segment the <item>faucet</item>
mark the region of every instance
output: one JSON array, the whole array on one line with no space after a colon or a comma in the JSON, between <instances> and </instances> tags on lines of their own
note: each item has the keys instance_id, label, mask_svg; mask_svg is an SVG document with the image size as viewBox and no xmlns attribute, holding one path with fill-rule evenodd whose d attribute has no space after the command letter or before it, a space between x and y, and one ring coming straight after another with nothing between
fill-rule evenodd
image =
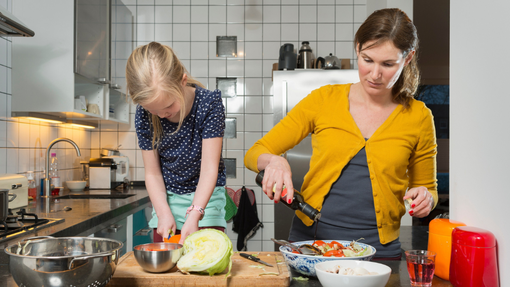
<instances>
[{"instance_id":1,"label":"faucet","mask_svg":"<svg viewBox=\"0 0 510 287\"><path fill-rule=\"evenodd\" d=\"M67 142L73 145L76 150L77 156L81 156L81 153L79 148L75 142L70 139L66 138L58 138L49 143L46 152L46 165L44 183L44 193L43 197L48 198L51 196L50 185L49 171L49 167L50 163L49 164L50 152L51 148L57 143L63 141Z\"/></svg>"}]
</instances>

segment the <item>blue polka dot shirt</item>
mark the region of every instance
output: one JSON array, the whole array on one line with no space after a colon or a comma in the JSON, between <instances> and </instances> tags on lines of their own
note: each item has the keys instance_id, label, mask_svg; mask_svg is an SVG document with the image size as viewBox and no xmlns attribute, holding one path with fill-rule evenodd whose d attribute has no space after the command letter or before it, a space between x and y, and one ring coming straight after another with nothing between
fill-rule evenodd
<instances>
[{"instance_id":1,"label":"blue polka dot shirt","mask_svg":"<svg viewBox=\"0 0 510 287\"><path fill-rule=\"evenodd\" d=\"M178 124L160 118L164 133L161 143L157 146L164 180L167 191L179 194L187 194L195 191L199 180L201 165L202 139L223 137L225 126L225 111L221 97L221 91L217 90L211 91L196 86L194 103L190 112L184 120L180 130L175 134L170 134L177 129ZM143 150L152 150L152 143L153 131L149 113L139 104L136 109L135 124L139 147ZM221 156L218 168L218 176L216 186L225 186L226 182L225 167Z\"/></svg>"}]
</instances>

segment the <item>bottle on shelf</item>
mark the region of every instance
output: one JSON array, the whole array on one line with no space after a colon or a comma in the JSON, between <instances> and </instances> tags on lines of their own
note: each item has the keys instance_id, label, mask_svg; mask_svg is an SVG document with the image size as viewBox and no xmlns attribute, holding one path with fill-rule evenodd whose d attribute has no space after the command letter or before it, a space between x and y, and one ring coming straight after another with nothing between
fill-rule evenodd
<instances>
[{"instance_id":1,"label":"bottle on shelf","mask_svg":"<svg viewBox=\"0 0 510 287\"><path fill-rule=\"evenodd\" d=\"M37 190L35 181L34 177L34 173L33 171L29 171L27 172L28 186L28 196L35 200L36 198L37 200Z\"/></svg>"},{"instance_id":2,"label":"bottle on shelf","mask_svg":"<svg viewBox=\"0 0 510 287\"><path fill-rule=\"evenodd\" d=\"M60 178L58 172L58 159L56 155L56 153L51 153L51 160L50 165L49 176L51 180L51 184L56 188L61 186L61 183Z\"/></svg>"},{"instance_id":3,"label":"bottle on shelf","mask_svg":"<svg viewBox=\"0 0 510 287\"><path fill-rule=\"evenodd\" d=\"M287 191L285 185L282 193L282 197L280 201L282 203L291 209L298 210L302 212L307 216L314 221L318 221L321 216L320 212L305 202L303 197L298 191L294 189L294 194L292 202L289 204L287 200ZM257 174L256 179L256 184L262 188L262 181L264 177L264 169Z\"/></svg>"}]
</instances>

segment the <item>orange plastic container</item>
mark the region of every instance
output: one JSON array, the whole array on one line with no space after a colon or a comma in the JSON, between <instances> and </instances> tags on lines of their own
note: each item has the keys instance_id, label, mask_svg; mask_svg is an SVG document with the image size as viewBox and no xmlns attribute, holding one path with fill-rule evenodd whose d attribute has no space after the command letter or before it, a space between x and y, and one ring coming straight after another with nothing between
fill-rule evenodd
<instances>
[{"instance_id":1,"label":"orange plastic container","mask_svg":"<svg viewBox=\"0 0 510 287\"><path fill-rule=\"evenodd\" d=\"M453 229L459 226L465 226L464 223L447 219L442 218L440 219L434 219L429 223L429 227L428 250L436 252L435 269L434 274L442 279L449 280L450 266L451 253L452 245L452 235Z\"/></svg>"}]
</instances>

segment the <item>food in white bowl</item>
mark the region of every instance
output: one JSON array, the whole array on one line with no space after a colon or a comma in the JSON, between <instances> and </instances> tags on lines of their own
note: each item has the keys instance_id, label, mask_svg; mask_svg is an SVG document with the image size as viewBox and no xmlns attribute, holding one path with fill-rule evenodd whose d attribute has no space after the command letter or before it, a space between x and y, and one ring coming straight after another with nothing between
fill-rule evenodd
<instances>
[{"instance_id":1,"label":"food in white bowl","mask_svg":"<svg viewBox=\"0 0 510 287\"><path fill-rule=\"evenodd\" d=\"M359 242L348 241L344 240L322 240L324 243L333 245L338 244L342 245L342 247L348 248L352 244L357 252L353 251L341 251L344 253L344 257L336 257L334 256L330 257L321 255L317 256L311 255L297 254L292 251L290 247L286 246L281 246L279 249L283 256L287 264L291 269L308 276L317 276L316 274L315 265L322 262L335 261L339 260L344 261L350 261L354 260L365 261L370 261L376 252L376 250L373 246ZM293 244L299 247L304 244L314 244L314 240L295 242ZM324 254L334 249L333 247L331 250L325 250Z\"/></svg>"},{"instance_id":2,"label":"food in white bowl","mask_svg":"<svg viewBox=\"0 0 510 287\"><path fill-rule=\"evenodd\" d=\"M391 268L386 265L377 262L353 260L335 260L331 261L318 263L315 267L318 278L323 287L384 287L387 283L391 274ZM344 272L348 275L343 274Z\"/></svg>"},{"instance_id":3,"label":"food in white bowl","mask_svg":"<svg viewBox=\"0 0 510 287\"><path fill-rule=\"evenodd\" d=\"M76 192L83 191L86 186L87 181L66 181L67 186L71 191Z\"/></svg>"}]
</instances>

